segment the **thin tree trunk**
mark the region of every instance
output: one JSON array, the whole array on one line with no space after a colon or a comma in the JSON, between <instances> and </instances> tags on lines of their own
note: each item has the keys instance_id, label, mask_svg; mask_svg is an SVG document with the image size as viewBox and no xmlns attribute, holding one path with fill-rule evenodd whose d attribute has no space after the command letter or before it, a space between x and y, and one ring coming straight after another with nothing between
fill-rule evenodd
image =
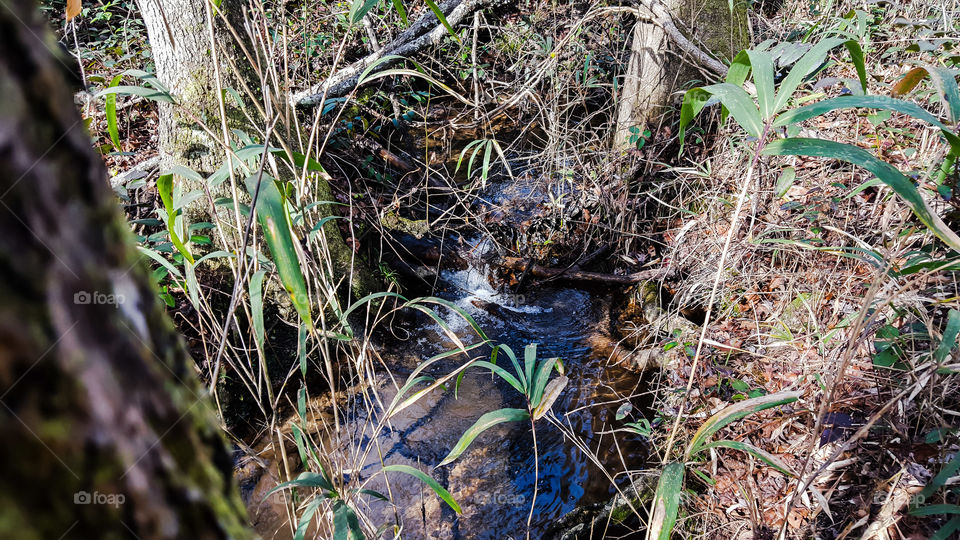
<instances>
[{"instance_id":1,"label":"thin tree trunk","mask_svg":"<svg viewBox=\"0 0 960 540\"><path fill-rule=\"evenodd\" d=\"M676 22L689 34L680 37L685 38L708 53L722 59L730 59L749 44L746 3L736 0L732 12L728 0L643 0L640 7L641 17L634 29L631 40L631 53L618 104L614 147L626 150L637 143L630 140L632 135L642 136L645 129L656 129L662 116L673 108L673 95L691 82L703 83L703 76L690 66L707 60L714 71L715 60L699 58L678 46L676 36L670 36L665 27Z\"/></svg>"},{"instance_id":2,"label":"thin tree trunk","mask_svg":"<svg viewBox=\"0 0 960 540\"><path fill-rule=\"evenodd\" d=\"M0 195L0 402L0 535L5 538L168 538L249 538L243 508L231 478L231 461L208 401L202 394L192 362L161 307L107 183L103 164L90 148L90 140L71 98L75 83L65 80L65 59L31 1L6 0L0 8Z\"/></svg>"}]
</instances>

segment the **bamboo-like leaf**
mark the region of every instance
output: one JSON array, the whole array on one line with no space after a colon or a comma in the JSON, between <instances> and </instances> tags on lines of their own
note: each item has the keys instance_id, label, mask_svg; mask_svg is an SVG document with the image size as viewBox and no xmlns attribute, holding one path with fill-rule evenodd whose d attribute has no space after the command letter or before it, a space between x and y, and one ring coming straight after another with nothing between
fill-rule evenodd
<instances>
[{"instance_id":1,"label":"bamboo-like leaf","mask_svg":"<svg viewBox=\"0 0 960 540\"><path fill-rule=\"evenodd\" d=\"M461 40L447 20L445 16L434 0L425 0L431 10L452 37L459 43Z\"/></svg>"},{"instance_id":2,"label":"bamboo-like leaf","mask_svg":"<svg viewBox=\"0 0 960 540\"><path fill-rule=\"evenodd\" d=\"M714 415L703 424L694 435L689 444L685 456L685 460L702 449L712 436L723 427L733 422L760 411L796 401L803 393L799 391L786 392L785 391L749 399L739 402L727 407Z\"/></svg>"},{"instance_id":3,"label":"bamboo-like leaf","mask_svg":"<svg viewBox=\"0 0 960 540\"><path fill-rule=\"evenodd\" d=\"M960 311L952 308L948 313L947 322L940 342L934 354L935 359L938 363L942 363L946 359L950 352L957 344L957 338L960 333Z\"/></svg>"},{"instance_id":4,"label":"bamboo-like leaf","mask_svg":"<svg viewBox=\"0 0 960 540\"><path fill-rule=\"evenodd\" d=\"M512 349L508 345L502 344L494 347L491 354L491 362L495 364L497 359L499 350L503 350L507 355L511 362L524 389L521 391L525 396L527 393L528 382L520 365L516 355Z\"/></svg>"},{"instance_id":5,"label":"bamboo-like leaf","mask_svg":"<svg viewBox=\"0 0 960 540\"><path fill-rule=\"evenodd\" d=\"M909 512L910 515L917 516L929 516L945 514L960 514L960 505L952 504L937 504L911 509Z\"/></svg>"},{"instance_id":6,"label":"bamboo-like leaf","mask_svg":"<svg viewBox=\"0 0 960 540\"><path fill-rule=\"evenodd\" d=\"M524 394L525 390L523 386L517 378L502 367L487 361L478 361L474 363L474 367L485 368L496 374L517 390L519 393Z\"/></svg>"},{"instance_id":7,"label":"bamboo-like leaf","mask_svg":"<svg viewBox=\"0 0 960 540\"><path fill-rule=\"evenodd\" d=\"M395 464L384 466L382 470L385 472L398 472L410 475L416 477L428 486L449 506L458 514L462 514L462 509L447 490L440 485L435 479L420 470L408 465Z\"/></svg>"},{"instance_id":8,"label":"bamboo-like leaf","mask_svg":"<svg viewBox=\"0 0 960 540\"><path fill-rule=\"evenodd\" d=\"M368 76L364 82L371 82L375 80L389 76L398 75L403 75L421 78L440 88L456 99L469 106L474 106L474 103L454 90L449 86L430 76L414 70L402 68L396 68L379 72Z\"/></svg>"},{"instance_id":9,"label":"bamboo-like leaf","mask_svg":"<svg viewBox=\"0 0 960 540\"><path fill-rule=\"evenodd\" d=\"M530 418L528 411L523 409L507 408L492 411L484 414L469 428L464 433L451 451L438 466L442 466L450 463L455 460L466 450L476 437L488 429L502 423L520 421L526 420Z\"/></svg>"},{"instance_id":10,"label":"bamboo-like leaf","mask_svg":"<svg viewBox=\"0 0 960 540\"><path fill-rule=\"evenodd\" d=\"M177 212L173 202L173 174L163 174L158 177L157 184L157 188L167 215L167 228L171 241L186 260L193 264L195 263L194 258L175 231L175 223Z\"/></svg>"},{"instance_id":11,"label":"bamboo-like leaf","mask_svg":"<svg viewBox=\"0 0 960 540\"><path fill-rule=\"evenodd\" d=\"M569 382L568 377L562 375L553 379L547 384L543 394L542 401L535 408L533 418L535 420L542 418L551 408Z\"/></svg>"},{"instance_id":12,"label":"bamboo-like leaf","mask_svg":"<svg viewBox=\"0 0 960 540\"><path fill-rule=\"evenodd\" d=\"M807 76L823 62L830 50L845 42L846 38L827 38L819 42L800 58L780 84L773 107L775 111L782 110L787 104L790 98Z\"/></svg>"},{"instance_id":13,"label":"bamboo-like leaf","mask_svg":"<svg viewBox=\"0 0 960 540\"><path fill-rule=\"evenodd\" d=\"M929 540L947 540L950 538L955 538L955 534L960 530L960 516L956 516L952 518L931 536Z\"/></svg>"},{"instance_id":14,"label":"bamboo-like leaf","mask_svg":"<svg viewBox=\"0 0 960 540\"><path fill-rule=\"evenodd\" d=\"M646 540L669 540L673 529L675 525L679 507L680 498L682 493L685 468L683 463L671 462L663 469L654 494L653 507L647 532Z\"/></svg>"},{"instance_id":15,"label":"bamboo-like leaf","mask_svg":"<svg viewBox=\"0 0 960 540\"><path fill-rule=\"evenodd\" d=\"M378 0L354 0L351 6L349 16L351 23L356 23L362 20L365 15L378 3Z\"/></svg>"},{"instance_id":16,"label":"bamboo-like leaf","mask_svg":"<svg viewBox=\"0 0 960 540\"><path fill-rule=\"evenodd\" d=\"M404 26L408 26L409 24L406 11L403 5L401 0L392 0L393 5L398 14L403 22Z\"/></svg>"},{"instance_id":17,"label":"bamboo-like leaf","mask_svg":"<svg viewBox=\"0 0 960 540\"><path fill-rule=\"evenodd\" d=\"M957 474L960 469L960 455L955 453L949 462L945 464L941 470L923 489L919 494L925 500L930 498L945 485L948 480Z\"/></svg>"},{"instance_id":18,"label":"bamboo-like leaf","mask_svg":"<svg viewBox=\"0 0 960 540\"><path fill-rule=\"evenodd\" d=\"M265 174L260 182L259 194L255 196L257 189L257 176L249 176L245 182L252 199L257 198L256 207L257 217L263 231L266 242L281 280L290 297L295 308L308 329L313 329L312 317L305 279L302 273L297 252L287 219L287 213L282 196L273 179Z\"/></svg>"},{"instance_id":19,"label":"bamboo-like leaf","mask_svg":"<svg viewBox=\"0 0 960 540\"><path fill-rule=\"evenodd\" d=\"M364 540L365 538L360 525L358 517L353 509L342 500L336 500L333 502L334 530L334 540Z\"/></svg>"},{"instance_id":20,"label":"bamboo-like leaf","mask_svg":"<svg viewBox=\"0 0 960 540\"><path fill-rule=\"evenodd\" d=\"M926 110L914 103L885 96L856 96L848 95L829 99L816 103L787 111L777 117L773 123L774 127L782 127L800 122L837 110L851 108L865 108L887 110L906 114L916 119L926 122L939 129L954 150L960 151L960 138L935 116Z\"/></svg>"},{"instance_id":21,"label":"bamboo-like leaf","mask_svg":"<svg viewBox=\"0 0 960 540\"><path fill-rule=\"evenodd\" d=\"M685 134L686 128L689 124L702 110L708 101L710 94L699 87L687 91L684 95L682 102L679 125L679 137L681 145L681 153L685 140Z\"/></svg>"},{"instance_id":22,"label":"bamboo-like leaf","mask_svg":"<svg viewBox=\"0 0 960 540\"><path fill-rule=\"evenodd\" d=\"M525 378L528 382L528 386L532 389L534 385L534 369L536 365L536 359L537 343L530 343L524 349L524 370Z\"/></svg>"},{"instance_id":23,"label":"bamboo-like leaf","mask_svg":"<svg viewBox=\"0 0 960 540\"><path fill-rule=\"evenodd\" d=\"M721 440L702 446L698 452L706 451L712 448L728 448L741 451L750 454L788 476L795 477L796 473L787 465L778 458L772 454L749 444L738 441L728 440Z\"/></svg>"},{"instance_id":24,"label":"bamboo-like leaf","mask_svg":"<svg viewBox=\"0 0 960 540\"><path fill-rule=\"evenodd\" d=\"M168 92L152 88L137 86L122 86L112 86L104 89L96 93L93 97L99 97L118 94L127 95L132 95L146 98L157 102L174 103L174 99Z\"/></svg>"},{"instance_id":25,"label":"bamboo-like leaf","mask_svg":"<svg viewBox=\"0 0 960 540\"><path fill-rule=\"evenodd\" d=\"M559 359L557 358L550 358L540 363L535 370L531 387L530 403L534 409L539 406L550 376Z\"/></svg>"},{"instance_id":26,"label":"bamboo-like leaf","mask_svg":"<svg viewBox=\"0 0 960 540\"><path fill-rule=\"evenodd\" d=\"M116 94L107 94L105 100L105 111L109 135L112 143L117 151L122 151L119 139L119 134L117 118L116 99ZM117 87L122 79L123 75L117 75L112 80L108 87Z\"/></svg>"},{"instance_id":27,"label":"bamboo-like leaf","mask_svg":"<svg viewBox=\"0 0 960 540\"><path fill-rule=\"evenodd\" d=\"M321 503L325 500L325 497L315 497L304 510L299 519L295 535L295 540L304 540L308 528Z\"/></svg>"},{"instance_id":28,"label":"bamboo-like leaf","mask_svg":"<svg viewBox=\"0 0 960 540\"><path fill-rule=\"evenodd\" d=\"M942 220L938 215L930 210L911 180L890 164L876 158L870 152L851 145L823 139L791 138L771 142L762 152L769 155L793 155L827 157L842 160L862 167L872 173L897 193L905 201L921 222L950 247L960 252L960 238Z\"/></svg>"},{"instance_id":29,"label":"bamboo-like leaf","mask_svg":"<svg viewBox=\"0 0 960 540\"><path fill-rule=\"evenodd\" d=\"M374 62L369 66L359 75L357 85L359 86L367 82L367 77L380 66L392 62L392 61L404 59L405 57L397 55L385 55Z\"/></svg>"},{"instance_id":30,"label":"bamboo-like leaf","mask_svg":"<svg viewBox=\"0 0 960 540\"><path fill-rule=\"evenodd\" d=\"M850 55L859 79L863 93L866 94L868 85L865 63L865 59L863 51L859 43L854 40L848 40L843 43Z\"/></svg>"},{"instance_id":31,"label":"bamboo-like leaf","mask_svg":"<svg viewBox=\"0 0 960 540\"><path fill-rule=\"evenodd\" d=\"M319 488L330 492L336 496L337 492L329 479L325 474L312 472L302 472L296 479L279 484L268 492L263 499L264 500L272 494L284 489L296 487L304 487Z\"/></svg>"},{"instance_id":32,"label":"bamboo-like leaf","mask_svg":"<svg viewBox=\"0 0 960 540\"><path fill-rule=\"evenodd\" d=\"M746 52L750 60L760 113L763 120L769 120L776 112L773 108L775 100L774 75L773 61L771 55L767 52L755 50L747 50Z\"/></svg>"},{"instance_id":33,"label":"bamboo-like leaf","mask_svg":"<svg viewBox=\"0 0 960 540\"><path fill-rule=\"evenodd\" d=\"M258 348L262 353L264 349L265 332L263 312L263 294L262 289L265 271L261 270L252 275L249 282L250 305L255 341Z\"/></svg>"},{"instance_id":34,"label":"bamboo-like leaf","mask_svg":"<svg viewBox=\"0 0 960 540\"><path fill-rule=\"evenodd\" d=\"M763 125L759 111L748 94L743 88L727 83L721 83L704 87L703 90L719 98L723 104L741 127L749 134L756 137L761 135Z\"/></svg>"}]
</instances>

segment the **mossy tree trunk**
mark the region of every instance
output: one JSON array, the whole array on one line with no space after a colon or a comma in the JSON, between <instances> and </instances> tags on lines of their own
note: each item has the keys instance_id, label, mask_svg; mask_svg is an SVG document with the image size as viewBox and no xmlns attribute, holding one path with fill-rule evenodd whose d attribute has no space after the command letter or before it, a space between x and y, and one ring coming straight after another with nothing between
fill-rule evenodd
<instances>
[{"instance_id":1,"label":"mossy tree trunk","mask_svg":"<svg viewBox=\"0 0 960 540\"><path fill-rule=\"evenodd\" d=\"M95 154L72 99L76 84L65 77L67 61L30 0L7 0L0 10L0 183L0 427L0 538L161 538L243 538L252 536L246 527L243 508L231 478L231 460L209 403L197 381L194 365L160 305L108 185L104 165Z\"/></svg>"},{"instance_id":2,"label":"mossy tree trunk","mask_svg":"<svg viewBox=\"0 0 960 540\"><path fill-rule=\"evenodd\" d=\"M642 135L644 131L657 129L664 114L674 109L672 95L692 81L703 82L702 77L684 58L684 54L669 38L661 26L652 21L652 13L648 18L637 21L631 40L631 53L617 109L615 138L613 143L616 148L627 149L636 144L630 142L631 135ZM708 52L721 59L731 59L750 44L747 20L747 4L741 0L735 0L732 12L728 0L662 0L663 7L690 33L687 37L694 43L703 46Z\"/></svg>"}]
</instances>

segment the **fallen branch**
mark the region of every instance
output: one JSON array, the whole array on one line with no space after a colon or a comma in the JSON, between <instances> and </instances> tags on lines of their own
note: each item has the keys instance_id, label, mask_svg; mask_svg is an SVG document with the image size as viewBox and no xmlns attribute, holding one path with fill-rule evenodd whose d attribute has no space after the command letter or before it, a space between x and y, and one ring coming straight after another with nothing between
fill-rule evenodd
<instances>
[{"instance_id":1,"label":"fallen branch","mask_svg":"<svg viewBox=\"0 0 960 540\"><path fill-rule=\"evenodd\" d=\"M637 0L652 16L654 23L660 26L679 48L692 57L696 62L721 76L725 76L729 68L700 48L684 35L677 26L672 16L659 0Z\"/></svg>"},{"instance_id":2,"label":"fallen branch","mask_svg":"<svg viewBox=\"0 0 960 540\"><path fill-rule=\"evenodd\" d=\"M446 28L441 24L432 10L426 10L425 14L395 39L376 51L331 75L324 83L294 94L290 98L290 103L295 106L302 107L318 106L322 100L345 95L357 86L360 74L366 69L380 61L373 73L383 70L400 61L403 58L391 58L383 60L387 56L407 57L428 46L438 44L447 32ZM450 26L454 27L478 9L493 4L495 0L448 0L439 6Z\"/></svg>"},{"instance_id":3,"label":"fallen branch","mask_svg":"<svg viewBox=\"0 0 960 540\"><path fill-rule=\"evenodd\" d=\"M675 268L657 268L624 275L583 271L576 267L567 269L546 267L535 264L528 264L526 259L511 257L503 257L500 262L501 266L508 269L521 272L526 272L530 275L542 279L557 279L570 281L602 283L617 285L631 285L643 281L666 278L674 273Z\"/></svg>"}]
</instances>

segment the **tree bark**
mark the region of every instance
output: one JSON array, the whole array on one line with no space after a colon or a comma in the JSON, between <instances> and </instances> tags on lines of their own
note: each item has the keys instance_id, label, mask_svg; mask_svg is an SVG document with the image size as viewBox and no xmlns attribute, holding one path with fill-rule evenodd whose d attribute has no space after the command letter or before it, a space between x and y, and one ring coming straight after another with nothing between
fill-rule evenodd
<instances>
[{"instance_id":1,"label":"tree bark","mask_svg":"<svg viewBox=\"0 0 960 540\"><path fill-rule=\"evenodd\" d=\"M741 50L749 45L746 4L737 0L731 13L728 0L641 0L640 15L632 36L630 58L618 104L614 147L625 150L637 144L629 142L632 134L642 135L643 130L655 128L663 114L673 109L671 97L689 81L698 80L701 76L687 64L703 65L716 74L718 65L725 71L723 65L703 53L711 54L722 59L731 59ZM682 40L695 46L703 46L704 51L681 47L676 44ZM676 21L684 30L677 29Z\"/></svg>"},{"instance_id":2,"label":"tree bark","mask_svg":"<svg viewBox=\"0 0 960 540\"><path fill-rule=\"evenodd\" d=\"M0 191L0 425L0 537L9 538L151 538L251 538L245 523L244 510L231 478L231 460L209 404L198 383L192 362L160 305L111 192L103 164L90 148L90 139L72 102L76 82L65 79L66 59L30 1L7 0L0 7Z\"/></svg>"}]
</instances>

